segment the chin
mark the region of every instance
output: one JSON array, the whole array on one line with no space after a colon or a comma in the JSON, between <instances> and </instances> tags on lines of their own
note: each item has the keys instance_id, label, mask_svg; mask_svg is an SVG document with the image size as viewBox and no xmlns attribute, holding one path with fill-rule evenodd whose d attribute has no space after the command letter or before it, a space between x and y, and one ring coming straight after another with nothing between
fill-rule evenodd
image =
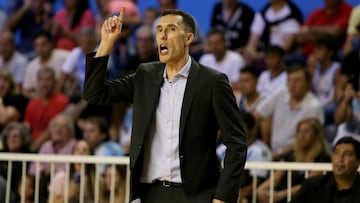
<instances>
[{"instance_id":1,"label":"chin","mask_svg":"<svg viewBox=\"0 0 360 203\"><path fill-rule=\"evenodd\" d=\"M160 62L165 63L169 62L168 61L168 58L164 56L160 56L159 58Z\"/></svg>"}]
</instances>

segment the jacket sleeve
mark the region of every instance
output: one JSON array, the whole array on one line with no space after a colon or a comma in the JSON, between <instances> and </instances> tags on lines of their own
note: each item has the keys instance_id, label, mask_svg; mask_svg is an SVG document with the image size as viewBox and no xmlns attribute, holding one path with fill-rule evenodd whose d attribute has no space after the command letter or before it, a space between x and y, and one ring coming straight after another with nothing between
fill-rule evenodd
<instances>
[{"instance_id":1,"label":"jacket sleeve","mask_svg":"<svg viewBox=\"0 0 360 203\"><path fill-rule=\"evenodd\" d=\"M240 112L237 106L233 92L225 75L221 74L214 84L213 103L217 120L223 139L223 143L227 148L224 163L224 167L222 170L215 193L215 198L222 200L228 203L236 202L240 186L240 176L243 170L245 162L247 149L247 139L242 125Z\"/></svg>"},{"instance_id":2,"label":"jacket sleeve","mask_svg":"<svg viewBox=\"0 0 360 203\"><path fill-rule=\"evenodd\" d=\"M109 56L100 57L94 58L95 53L87 54L86 61L86 65L85 80L83 94L84 99L91 103L96 104L109 104L119 102L123 102L132 103L133 99L133 93L135 77L136 73L114 80L106 80L106 73Z\"/></svg>"}]
</instances>

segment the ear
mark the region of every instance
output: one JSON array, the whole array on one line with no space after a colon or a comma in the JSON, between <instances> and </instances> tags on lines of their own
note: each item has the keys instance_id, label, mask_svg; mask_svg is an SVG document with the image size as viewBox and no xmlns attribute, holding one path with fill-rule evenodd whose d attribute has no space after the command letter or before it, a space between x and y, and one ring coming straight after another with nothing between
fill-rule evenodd
<instances>
[{"instance_id":1,"label":"ear","mask_svg":"<svg viewBox=\"0 0 360 203\"><path fill-rule=\"evenodd\" d=\"M192 42L193 41L195 36L194 37L194 33L188 32L190 33L187 33L185 45L189 46Z\"/></svg>"}]
</instances>

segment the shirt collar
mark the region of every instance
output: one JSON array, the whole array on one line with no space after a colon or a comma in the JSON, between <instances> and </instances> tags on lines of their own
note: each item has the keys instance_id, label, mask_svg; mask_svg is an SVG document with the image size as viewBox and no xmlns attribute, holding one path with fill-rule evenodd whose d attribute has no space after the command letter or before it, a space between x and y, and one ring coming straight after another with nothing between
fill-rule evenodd
<instances>
[{"instance_id":1,"label":"shirt collar","mask_svg":"<svg viewBox=\"0 0 360 203\"><path fill-rule=\"evenodd\" d=\"M181 69L177 74L175 74L174 79L175 81L177 77L178 78L182 77L186 78L188 77L191 65L191 57L188 57L188 59L184 66ZM163 77L166 81L167 78L166 76L167 68L167 64L166 66L163 73Z\"/></svg>"}]
</instances>

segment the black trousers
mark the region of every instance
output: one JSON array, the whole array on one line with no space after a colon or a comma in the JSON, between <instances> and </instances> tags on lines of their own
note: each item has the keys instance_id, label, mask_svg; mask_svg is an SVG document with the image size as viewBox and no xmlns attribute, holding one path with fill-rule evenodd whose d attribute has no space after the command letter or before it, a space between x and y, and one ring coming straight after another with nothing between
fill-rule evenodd
<instances>
[{"instance_id":1,"label":"black trousers","mask_svg":"<svg viewBox=\"0 0 360 203\"><path fill-rule=\"evenodd\" d=\"M215 189L210 190L190 197L185 194L183 186L179 185L171 185L161 182L154 182L156 183L148 184L144 184L143 187L143 193L141 197L141 203L211 203L214 193Z\"/></svg>"}]
</instances>

